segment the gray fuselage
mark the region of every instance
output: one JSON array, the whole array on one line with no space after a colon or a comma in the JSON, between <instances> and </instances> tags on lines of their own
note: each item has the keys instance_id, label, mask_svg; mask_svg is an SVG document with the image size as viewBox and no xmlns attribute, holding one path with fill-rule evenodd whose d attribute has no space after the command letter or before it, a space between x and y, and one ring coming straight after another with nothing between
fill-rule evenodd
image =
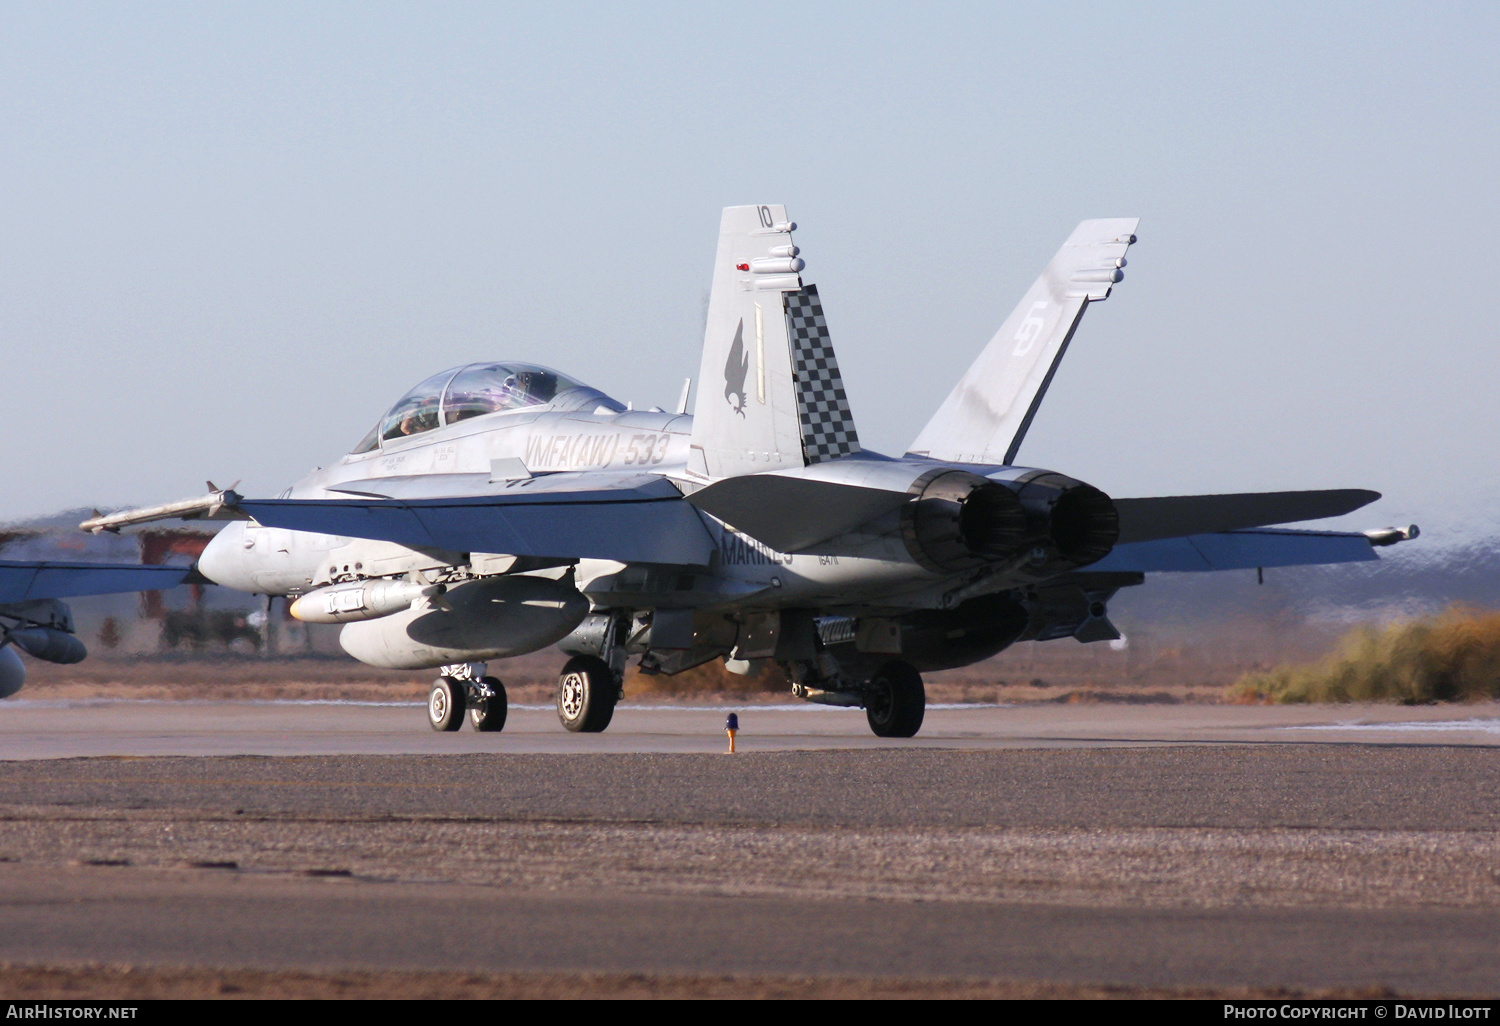
<instances>
[{"instance_id":1,"label":"gray fuselage","mask_svg":"<svg viewBox=\"0 0 1500 1026\"><path fill-rule=\"evenodd\" d=\"M626 410L593 389L579 387L545 406L478 416L406 437L387 439L368 452L350 454L296 482L283 498L327 499L374 495L407 498L444 496L499 475L597 474L604 476L647 473L685 484L693 417L681 414ZM945 606L969 578L932 572L915 563L901 537L899 518L892 513L824 545L817 554L781 554L706 515L702 516L716 546L708 567L670 568L587 559L576 561L576 585L598 607L642 608L734 606L748 608L812 607L825 609L877 606L894 610ZM441 574L458 568L476 574L505 569L504 555L414 550L392 543L263 527L248 521L229 524L204 551L198 566L207 577L225 586L260 594L297 595L335 581L402 574L414 570Z\"/></svg>"}]
</instances>

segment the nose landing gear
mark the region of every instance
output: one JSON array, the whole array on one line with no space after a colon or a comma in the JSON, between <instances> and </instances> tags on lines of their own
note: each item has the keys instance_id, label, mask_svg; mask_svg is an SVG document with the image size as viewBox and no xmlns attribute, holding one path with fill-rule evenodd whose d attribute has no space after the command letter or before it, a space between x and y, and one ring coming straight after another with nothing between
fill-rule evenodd
<instances>
[{"instance_id":1,"label":"nose landing gear","mask_svg":"<svg viewBox=\"0 0 1500 1026\"><path fill-rule=\"evenodd\" d=\"M449 732L458 730L462 724L466 698L465 689L459 681L447 676L442 676L436 680L430 692L427 707L429 722L434 731Z\"/></svg>"},{"instance_id":2,"label":"nose landing gear","mask_svg":"<svg viewBox=\"0 0 1500 1026\"><path fill-rule=\"evenodd\" d=\"M467 717L472 728L479 732L498 732L504 729L508 711L507 696L503 685L497 677L484 676L470 690L467 708Z\"/></svg>"},{"instance_id":3,"label":"nose landing gear","mask_svg":"<svg viewBox=\"0 0 1500 1026\"><path fill-rule=\"evenodd\" d=\"M502 682L497 678L485 675L485 663L447 665L441 668L442 675L435 682L429 694L427 708L429 723L433 730L443 732L458 731L467 717L474 730L481 732L498 732L504 728L508 710L507 696Z\"/></svg>"}]
</instances>

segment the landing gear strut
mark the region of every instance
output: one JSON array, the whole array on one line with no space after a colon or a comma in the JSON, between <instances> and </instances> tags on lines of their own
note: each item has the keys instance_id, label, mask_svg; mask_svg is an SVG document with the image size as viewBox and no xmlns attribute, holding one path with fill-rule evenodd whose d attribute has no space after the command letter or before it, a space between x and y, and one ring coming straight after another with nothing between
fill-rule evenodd
<instances>
[{"instance_id":1,"label":"landing gear strut","mask_svg":"<svg viewBox=\"0 0 1500 1026\"><path fill-rule=\"evenodd\" d=\"M607 663L598 657L583 655L570 659L560 675L557 694L557 711L563 726L571 732L602 732L610 723L621 689L621 682Z\"/></svg>"},{"instance_id":2,"label":"landing gear strut","mask_svg":"<svg viewBox=\"0 0 1500 1026\"><path fill-rule=\"evenodd\" d=\"M442 675L435 682L430 692L427 707L429 723L433 730L444 732L458 731L466 717L475 730L481 732L498 732L504 728L508 710L507 696L502 682L497 678L485 675L485 663L459 664L442 667Z\"/></svg>"}]
</instances>

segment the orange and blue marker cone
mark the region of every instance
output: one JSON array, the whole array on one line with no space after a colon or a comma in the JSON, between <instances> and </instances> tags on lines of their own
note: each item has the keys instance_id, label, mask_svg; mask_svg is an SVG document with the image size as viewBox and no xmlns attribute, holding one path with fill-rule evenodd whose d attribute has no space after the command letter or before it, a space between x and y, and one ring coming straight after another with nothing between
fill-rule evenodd
<instances>
[{"instance_id":1,"label":"orange and blue marker cone","mask_svg":"<svg viewBox=\"0 0 1500 1026\"><path fill-rule=\"evenodd\" d=\"M727 754L734 754L736 750L735 745L735 740L739 725L737 714L731 712L727 717L725 727L729 742L729 746Z\"/></svg>"}]
</instances>

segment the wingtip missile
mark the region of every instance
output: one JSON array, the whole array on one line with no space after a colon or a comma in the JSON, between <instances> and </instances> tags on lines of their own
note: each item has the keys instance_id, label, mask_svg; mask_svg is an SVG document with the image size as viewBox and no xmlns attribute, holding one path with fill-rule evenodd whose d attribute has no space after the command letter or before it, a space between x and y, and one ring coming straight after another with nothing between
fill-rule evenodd
<instances>
[{"instance_id":1,"label":"wingtip missile","mask_svg":"<svg viewBox=\"0 0 1500 1026\"><path fill-rule=\"evenodd\" d=\"M118 533L122 527L169 519L193 520L197 519L220 520L250 519L237 508L243 496L232 488L218 489L209 480L210 494L190 499L104 515L95 510L95 515L79 524L79 529L84 532L98 534L103 532Z\"/></svg>"},{"instance_id":2,"label":"wingtip missile","mask_svg":"<svg viewBox=\"0 0 1500 1026\"><path fill-rule=\"evenodd\" d=\"M1379 547L1394 545L1400 542L1415 539L1421 534L1418 525L1412 524L1404 528L1393 527L1381 529L1373 529L1362 532L1372 546Z\"/></svg>"}]
</instances>

